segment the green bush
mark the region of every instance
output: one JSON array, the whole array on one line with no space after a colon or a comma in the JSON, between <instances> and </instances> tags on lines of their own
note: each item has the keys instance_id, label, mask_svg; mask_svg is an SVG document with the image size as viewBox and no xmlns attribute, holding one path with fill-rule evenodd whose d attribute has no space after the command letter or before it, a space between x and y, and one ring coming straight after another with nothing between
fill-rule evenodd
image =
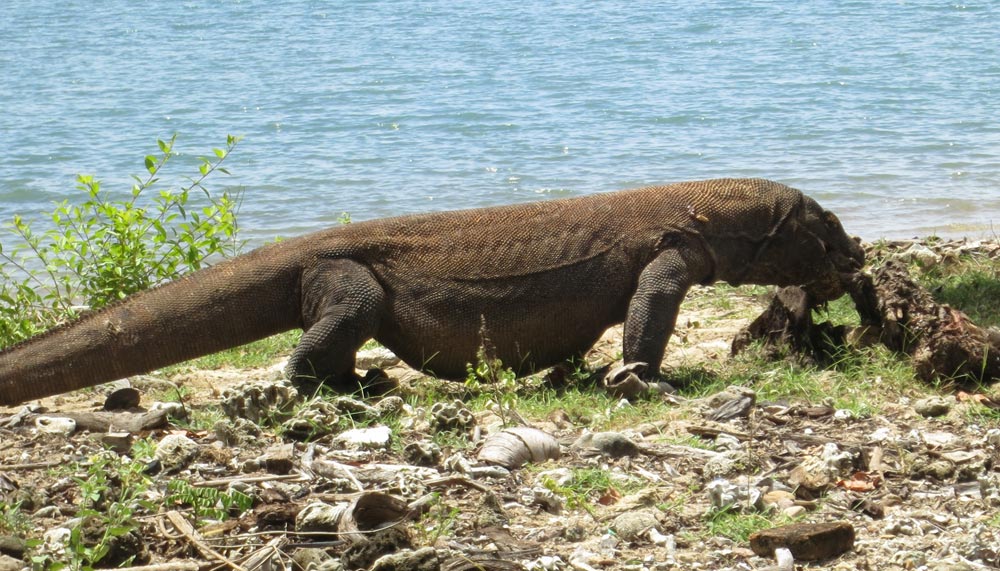
<instances>
[{"instance_id":1,"label":"green bush","mask_svg":"<svg viewBox=\"0 0 1000 571\"><path fill-rule=\"evenodd\" d=\"M240 140L228 135L225 148L213 149L214 157L201 158L197 176L185 178L186 184L160 190L159 174L174 155L175 134L169 141L157 140L159 154L145 156L146 175L136 176L130 194L120 198L103 189L99 181L88 175L77 176L77 189L87 196L81 204L62 201L42 222L29 222L17 214L5 228L13 242L0 242L0 347L11 345L90 309L97 309L133 293L173 279L204 266L210 258L237 254L243 244L238 238L237 214L241 201L240 193L212 194L204 184L213 173L230 174L221 166ZM36 233L32 225L44 224L47 228Z\"/></svg>"}]
</instances>

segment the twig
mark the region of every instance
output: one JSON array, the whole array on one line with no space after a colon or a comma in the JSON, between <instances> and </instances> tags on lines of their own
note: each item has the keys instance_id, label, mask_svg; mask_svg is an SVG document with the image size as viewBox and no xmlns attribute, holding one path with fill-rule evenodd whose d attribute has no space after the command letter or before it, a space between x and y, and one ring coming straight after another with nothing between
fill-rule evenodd
<instances>
[{"instance_id":1,"label":"twig","mask_svg":"<svg viewBox=\"0 0 1000 571\"><path fill-rule=\"evenodd\" d=\"M169 562L139 566L117 568L116 571L198 571L202 567L198 562L192 561L175 561Z\"/></svg>"},{"instance_id":2,"label":"twig","mask_svg":"<svg viewBox=\"0 0 1000 571\"><path fill-rule=\"evenodd\" d=\"M191 484L194 487L223 487L235 482L246 483L255 483L271 481L303 480L306 479L302 474L288 474L284 475L273 475L255 476L226 478L213 480L207 480L200 482L195 482Z\"/></svg>"},{"instance_id":3,"label":"twig","mask_svg":"<svg viewBox=\"0 0 1000 571\"><path fill-rule=\"evenodd\" d=\"M12 471L19 470L31 470L48 468L58 466L66 463L62 461L47 461L45 462L28 463L5 465L0 465L0 470Z\"/></svg>"},{"instance_id":4,"label":"twig","mask_svg":"<svg viewBox=\"0 0 1000 571\"><path fill-rule=\"evenodd\" d=\"M232 561L222 554L214 550L205 543L190 523L177 511L168 511L166 515L176 529L184 535L196 548L203 556L220 561L229 567L236 571L247 571L247 569Z\"/></svg>"}]
</instances>

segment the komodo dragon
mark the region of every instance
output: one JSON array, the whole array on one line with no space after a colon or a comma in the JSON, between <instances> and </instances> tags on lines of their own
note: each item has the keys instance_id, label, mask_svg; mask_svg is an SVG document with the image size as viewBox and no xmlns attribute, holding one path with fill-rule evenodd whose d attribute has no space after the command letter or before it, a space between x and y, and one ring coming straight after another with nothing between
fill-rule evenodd
<instances>
[{"instance_id":1,"label":"komodo dragon","mask_svg":"<svg viewBox=\"0 0 1000 571\"><path fill-rule=\"evenodd\" d=\"M644 362L657 373L682 300L690 286L722 280L734 284L804 285L819 302L842 295L842 274L859 270L865 257L860 246L846 234L835 216L795 189L761 179L720 179L499 207L397 217L350 224L269 245L101 309L0 352L0 404L9 405L138 374L299 327L305 331L285 371L293 381L322 380L340 390L356 390L355 352L367 339L375 338L411 365L443 378L462 378L486 336L498 358L522 375L585 353L608 327L624 321L624 362Z\"/></svg>"}]
</instances>

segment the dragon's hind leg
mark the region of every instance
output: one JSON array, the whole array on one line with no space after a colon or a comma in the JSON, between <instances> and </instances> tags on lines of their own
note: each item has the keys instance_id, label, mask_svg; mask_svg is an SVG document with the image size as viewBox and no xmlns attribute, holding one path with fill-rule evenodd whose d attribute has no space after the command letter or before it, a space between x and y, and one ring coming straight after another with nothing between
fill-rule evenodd
<instances>
[{"instance_id":1,"label":"dragon's hind leg","mask_svg":"<svg viewBox=\"0 0 1000 571\"><path fill-rule=\"evenodd\" d=\"M304 333L288 362L286 374L299 389L312 388L324 384L340 392L355 392L362 388L364 380L355 373L355 353L363 343L374 336L385 304L385 292L368 268L354 261L345 259L322 260L304 272L301 283L301 317Z\"/></svg>"}]
</instances>

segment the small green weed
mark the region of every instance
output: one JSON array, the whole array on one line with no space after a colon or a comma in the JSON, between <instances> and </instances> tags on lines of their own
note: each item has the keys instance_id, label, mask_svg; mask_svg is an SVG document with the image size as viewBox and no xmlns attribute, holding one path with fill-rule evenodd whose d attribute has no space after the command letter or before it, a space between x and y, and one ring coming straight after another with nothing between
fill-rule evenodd
<instances>
[{"instance_id":1,"label":"small green weed","mask_svg":"<svg viewBox=\"0 0 1000 571\"><path fill-rule=\"evenodd\" d=\"M78 315L82 310L102 307L129 295L205 266L209 258L236 254L241 248L236 217L241 201L239 194L213 195L205 185L211 174L229 172L221 166L240 140L230 135L225 148L213 150L214 158L202 158L197 174L188 184L147 196L159 184L161 171L174 155L175 136L168 141L158 140L159 154L145 156L146 176L133 176L134 183L128 196L117 198L101 187L101 183L90 175L78 175L76 188L87 196L81 204L61 201L41 224L49 228L36 233L35 224L17 214L6 227L13 238L13 246L0 242L0 347L10 345Z\"/></svg>"},{"instance_id":2,"label":"small green weed","mask_svg":"<svg viewBox=\"0 0 1000 571\"><path fill-rule=\"evenodd\" d=\"M434 545L440 538L452 535L461 512L457 507L446 505L438 492L434 492L433 502L428 510L422 516L416 525L416 529L422 533L425 545Z\"/></svg>"},{"instance_id":3,"label":"small green weed","mask_svg":"<svg viewBox=\"0 0 1000 571\"><path fill-rule=\"evenodd\" d=\"M465 385L470 391L477 392L486 396L494 407L505 427L511 423L510 411L514 409L518 401L518 390L522 387L514 371L510 367L505 367L501 361L491 355L485 343L477 352L477 363L467 365L467 374Z\"/></svg>"},{"instance_id":4,"label":"small green weed","mask_svg":"<svg viewBox=\"0 0 1000 571\"><path fill-rule=\"evenodd\" d=\"M33 566L54 570L67 569L88 571L92 569L108 555L116 538L127 534L138 528L135 517L136 513L152 511L155 507L144 497L150 486L150 480L144 473L145 465L106 451L90 457L82 475L73 477L78 486L78 503L80 507L75 516L78 523L72 528L63 558L53 559L51 555L32 555ZM70 467L75 472L79 472L81 467Z\"/></svg>"},{"instance_id":5,"label":"small green weed","mask_svg":"<svg viewBox=\"0 0 1000 571\"><path fill-rule=\"evenodd\" d=\"M776 525L767 515L759 513L743 513L733 510L720 510L706 516L706 532L713 536L722 536L740 543L746 543L751 535L755 532L770 528Z\"/></svg>"},{"instance_id":6,"label":"small green weed","mask_svg":"<svg viewBox=\"0 0 1000 571\"><path fill-rule=\"evenodd\" d=\"M18 502L12 504L4 501L0 501L0 533L4 533L18 535L23 535L32 530L34 526L29 515L22 512L20 508L22 503Z\"/></svg>"},{"instance_id":7,"label":"small green weed","mask_svg":"<svg viewBox=\"0 0 1000 571\"><path fill-rule=\"evenodd\" d=\"M221 521L231 517L237 517L251 508L253 504L253 498L237 490L220 491L214 488L192 486L188 481L175 479L167 483L167 495L164 501L167 505L184 506L191 508L196 518Z\"/></svg>"}]
</instances>

